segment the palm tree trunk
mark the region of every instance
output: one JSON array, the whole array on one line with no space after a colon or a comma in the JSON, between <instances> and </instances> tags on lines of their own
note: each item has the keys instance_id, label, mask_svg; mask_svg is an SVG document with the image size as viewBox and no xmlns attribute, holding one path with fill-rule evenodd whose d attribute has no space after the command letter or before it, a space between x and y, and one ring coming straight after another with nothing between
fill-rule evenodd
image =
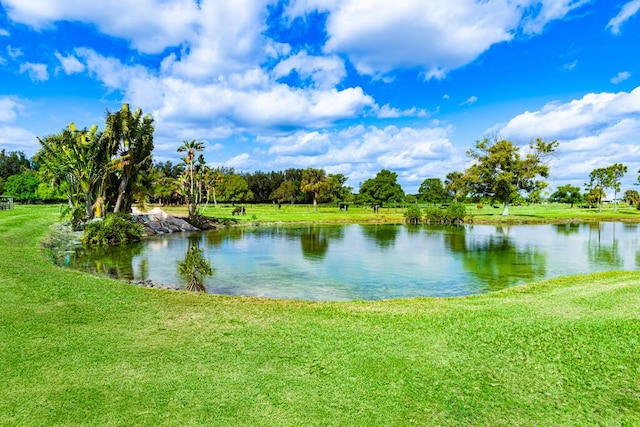
<instances>
[{"instance_id":1,"label":"palm tree trunk","mask_svg":"<svg viewBox=\"0 0 640 427\"><path fill-rule=\"evenodd\" d=\"M116 203L113 212L115 213L119 212L122 207L123 204L129 177L125 175L122 178L118 188L118 195Z\"/></svg>"}]
</instances>

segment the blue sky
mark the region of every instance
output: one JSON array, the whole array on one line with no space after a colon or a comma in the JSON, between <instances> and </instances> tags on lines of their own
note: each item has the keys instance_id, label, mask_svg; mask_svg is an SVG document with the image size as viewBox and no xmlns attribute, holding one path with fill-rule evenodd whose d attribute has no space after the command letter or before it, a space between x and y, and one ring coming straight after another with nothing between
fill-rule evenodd
<instances>
[{"instance_id":1,"label":"blue sky","mask_svg":"<svg viewBox=\"0 0 640 427\"><path fill-rule=\"evenodd\" d=\"M205 157L211 166L223 165L246 171L317 167L332 173L344 173L355 188L384 168L395 171L406 192L413 193L425 178L440 177L468 166L467 150L484 137L502 136L524 146L535 137L561 142L551 165L551 186L569 183L582 186L593 169L621 162L629 167L622 190L633 188L640 163L640 0L289 0L139 0L135 2L63 0L0 0L0 148L32 155L39 149L36 137L58 132L71 121L80 127L103 126L106 110L116 111L124 101L153 115L156 123L155 159L178 161L177 147L185 140L205 141Z\"/></svg>"}]
</instances>

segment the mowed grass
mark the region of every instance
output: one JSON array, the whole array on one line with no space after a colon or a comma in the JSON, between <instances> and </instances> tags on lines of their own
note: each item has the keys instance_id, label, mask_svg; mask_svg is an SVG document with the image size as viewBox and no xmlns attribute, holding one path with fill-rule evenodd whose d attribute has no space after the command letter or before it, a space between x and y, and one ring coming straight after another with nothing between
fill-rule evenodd
<instances>
[{"instance_id":1,"label":"mowed grass","mask_svg":"<svg viewBox=\"0 0 640 427\"><path fill-rule=\"evenodd\" d=\"M217 296L142 288L52 266L36 246L57 218L57 208L18 206L14 211L0 211L0 416L0 425L279 425L492 425L640 425L640 271L563 278L476 297L435 299L429 298L368 302L320 303Z\"/></svg>"},{"instance_id":2,"label":"mowed grass","mask_svg":"<svg viewBox=\"0 0 640 427\"><path fill-rule=\"evenodd\" d=\"M218 206L208 205L204 211L205 216L235 220L240 224L255 224L279 222L352 223L384 222L389 223L402 223L404 219L404 208L401 204L381 207L376 214L370 206L350 205L348 211L341 210L334 204L320 204L315 212L312 205L298 205L282 204L279 210L276 204L245 204L246 215L231 215L234 207L228 204L219 204ZM620 203L614 211L613 205L603 205L602 209L584 209L577 206L571 207L567 204L543 204L509 207L509 216L502 216L502 205L495 207L486 204L479 210L475 204L467 204L468 217L475 223L509 223L513 224L522 223L562 222L577 221L627 221L640 222L640 211L634 207ZM162 207L162 209L170 213L183 216L187 215L187 207ZM420 204L421 209L440 206Z\"/></svg>"}]
</instances>

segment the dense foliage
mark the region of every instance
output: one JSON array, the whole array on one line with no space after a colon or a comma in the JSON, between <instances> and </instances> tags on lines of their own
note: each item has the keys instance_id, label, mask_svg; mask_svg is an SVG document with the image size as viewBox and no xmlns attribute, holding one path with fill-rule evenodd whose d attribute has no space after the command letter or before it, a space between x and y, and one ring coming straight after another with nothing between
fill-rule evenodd
<instances>
[{"instance_id":1,"label":"dense foliage","mask_svg":"<svg viewBox=\"0 0 640 427\"><path fill-rule=\"evenodd\" d=\"M186 280L185 290L193 292L204 292L206 289L203 282L204 276L212 275L214 271L211 266L208 260L205 259L203 255L203 249L200 249L195 245L189 247L184 260L179 263L179 272Z\"/></svg>"},{"instance_id":2,"label":"dense foliage","mask_svg":"<svg viewBox=\"0 0 640 427\"><path fill-rule=\"evenodd\" d=\"M85 231L82 239L82 243L87 246L105 246L123 244L136 242L141 240L143 229L142 225L136 223L132 220L131 215L120 212L118 213L107 214L103 220L98 220L87 223L85 227Z\"/></svg>"}]
</instances>

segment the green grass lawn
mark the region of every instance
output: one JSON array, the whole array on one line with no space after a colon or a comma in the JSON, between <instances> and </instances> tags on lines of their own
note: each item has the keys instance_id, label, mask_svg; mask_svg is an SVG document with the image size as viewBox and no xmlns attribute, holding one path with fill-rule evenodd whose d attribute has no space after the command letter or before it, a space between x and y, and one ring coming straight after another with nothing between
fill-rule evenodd
<instances>
[{"instance_id":1,"label":"green grass lawn","mask_svg":"<svg viewBox=\"0 0 640 427\"><path fill-rule=\"evenodd\" d=\"M373 302L319 303L219 296L143 288L54 267L36 247L57 219L57 208L18 206L15 210L0 212L0 425L297 425L385 426L390 425L640 425L640 271L563 278L485 295L460 298L422 298Z\"/></svg>"},{"instance_id":2,"label":"green grass lawn","mask_svg":"<svg viewBox=\"0 0 640 427\"><path fill-rule=\"evenodd\" d=\"M246 204L246 216L232 216L233 206L226 204L219 204L217 208L212 205L208 205L203 215L212 217L234 219L241 223L288 222L342 222L349 223L381 222L402 223L404 210L402 206L386 206L380 209L376 215L369 206L350 206L347 212L339 210L335 204L319 205L316 213L311 205L296 205L282 204L280 209L274 204ZM475 223L530 223L580 221L631 221L640 222L640 211L634 207L619 204L615 212L612 205L604 205L601 211L594 209L581 209L576 206L572 208L568 205L557 204L522 206L513 206L509 208L509 216L502 217L502 207L495 208L490 205L484 205L482 209L477 209L476 204L468 204L467 209L469 216ZM169 213L187 216L187 211L186 207L161 207ZM422 209L427 205L421 205Z\"/></svg>"}]
</instances>

